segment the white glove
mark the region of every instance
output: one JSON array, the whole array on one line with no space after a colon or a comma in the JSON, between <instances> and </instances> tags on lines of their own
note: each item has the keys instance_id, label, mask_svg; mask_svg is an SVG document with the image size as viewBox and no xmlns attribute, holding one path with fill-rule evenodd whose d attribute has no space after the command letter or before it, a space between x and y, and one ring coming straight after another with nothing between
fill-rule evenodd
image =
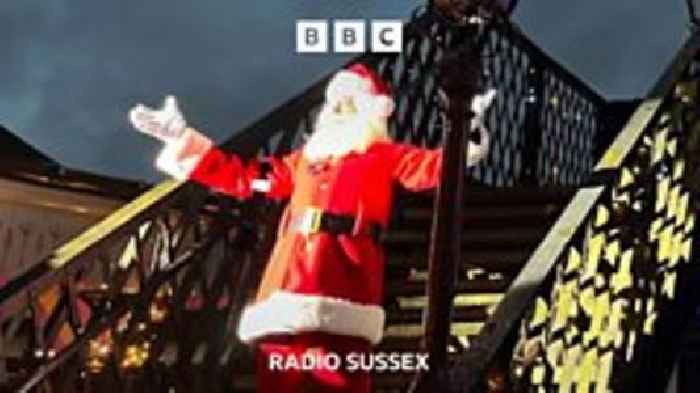
<instances>
[{"instance_id":1,"label":"white glove","mask_svg":"<svg viewBox=\"0 0 700 393\"><path fill-rule=\"evenodd\" d=\"M474 117L482 121L486 111L490 106L495 98L497 91L494 89L490 89L483 94L479 94L475 95L472 101L471 108L475 115Z\"/></svg>"},{"instance_id":2,"label":"white glove","mask_svg":"<svg viewBox=\"0 0 700 393\"><path fill-rule=\"evenodd\" d=\"M137 104L129 113L129 118L133 126L139 131L152 136L166 143L175 141L182 135L186 128L187 124L178 106L177 100L174 96L170 95L165 98L163 105L159 110L153 109L142 104Z\"/></svg>"},{"instance_id":3,"label":"white glove","mask_svg":"<svg viewBox=\"0 0 700 393\"><path fill-rule=\"evenodd\" d=\"M477 144L469 140L466 163L468 167L473 166L485 158L489 150L490 141L489 132L484 123L484 119L486 111L490 106L496 95L496 90L492 89L481 95L476 95L473 99L471 108L475 115L471 120L471 131L477 131L480 135L480 142Z\"/></svg>"}]
</instances>

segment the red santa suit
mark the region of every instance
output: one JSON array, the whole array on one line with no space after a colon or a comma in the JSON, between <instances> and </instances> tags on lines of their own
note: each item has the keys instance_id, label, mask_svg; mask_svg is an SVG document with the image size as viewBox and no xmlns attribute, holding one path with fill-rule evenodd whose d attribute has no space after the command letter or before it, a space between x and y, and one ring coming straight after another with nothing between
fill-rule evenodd
<instances>
[{"instance_id":1,"label":"red santa suit","mask_svg":"<svg viewBox=\"0 0 700 393\"><path fill-rule=\"evenodd\" d=\"M368 353L371 345L381 342L386 314L382 308L385 256L370 229L387 225L391 211L393 186L397 183L409 190L418 191L435 187L439 180L442 162L442 149L426 149L386 140L376 141L360 151L352 151L339 157L312 160L300 149L283 156L266 158L270 171L261 174L259 160L242 161L237 155L219 150L207 137L189 128L175 141L166 145L157 162L158 167L176 177L192 180L218 191L239 198L248 198L261 178L266 179L265 194L274 199L290 199L278 227L278 236L255 299L242 313L237 334L244 342L258 342L258 392L370 392L369 374L365 372L349 372L345 369L273 370L270 361L274 355L299 356L310 351L323 354L332 353L342 357L351 352ZM352 230L335 233L318 229L318 218L323 215L353 218ZM377 82L376 74L370 74L368 89L375 97L388 97L387 89ZM366 80L369 71L362 66L351 70ZM331 83L329 91L338 85ZM474 147L475 156L481 153Z\"/></svg>"},{"instance_id":2,"label":"red santa suit","mask_svg":"<svg viewBox=\"0 0 700 393\"><path fill-rule=\"evenodd\" d=\"M302 353L304 348L318 341L327 341L356 352L367 352L370 344L381 342L385 317L383 309L384 253L367 229L372 223L386 227L391 210L392 186L396 182L411 190L422 190L435 187L439 180L442 154L440 149L429 150L399 143L379 142L372 145L363 153L349 153L335 160L311 163L300 151L268 160L272 169L267 175L270 186L267 195L275 199L290 198L279 225L278 237L262 280L255 303L245 308L239 324L239 335L242 340L249 341L266 337L313 332L321 332L337 336L361 338L353 347L343 337L332 340L319 336L307 343L312 336L304 336L300 345L286 337L275 345L272 340L260 347L261 351ZM251 194L251 182L259 177L257 161L242 162L239 157L210 146L189 175L190 179L229 195L244 199ZM356 233L334 234L323 232L306 234L294 229L292 223L313 211L320 211L356 218ZM189 130L182 139L193 146L200 136ZM326 349L337 353L346 352L334 345ZM259 370L265 374L268 367L263 359ZM352 383L363 373L358 373L346 383ZM270 382L270 378L258 378L263 383ZM290 392L302 392L291 388Z\"/></svg>"}]
</instances>

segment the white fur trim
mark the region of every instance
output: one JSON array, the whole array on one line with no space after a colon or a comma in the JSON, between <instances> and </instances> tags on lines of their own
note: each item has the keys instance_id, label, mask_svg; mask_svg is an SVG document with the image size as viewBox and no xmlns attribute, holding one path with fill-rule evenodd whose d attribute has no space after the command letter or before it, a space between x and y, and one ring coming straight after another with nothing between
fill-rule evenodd
<instances>
[{"instance_id":1,"label":"white fur trim","mask_svg":"<svg viewBox=\"0 0 700 393\"><path fill-rule=\"evenodd\" d=\"M484 118L486 111L493 101L497 93L495 89L491 89L483 94L477 95L473 98L471 108L475 115L471 123L471 130L477 130L480 134L480 144L470 141L467 151L466 164L470 167L477 164L486 157L489 151L490 141L489 131L484 124Z\"/></svg>"},{"instance_id":2,"label":"white fur trim","mask_svg":"<svg viewBox=\"0 0 700 393\"><path fill-rule=\"evenodd\" d=\"M359 94L369 94L371 90L370 82L353 72L345 70L341 70L335 74L333 78L330 81L326 89L326 99L330 102L334 102L345 96L355 96Z\"/></svg>"},{"instance_id":3,"label":"white fur trim","mask_svg":"<svg viewBox=\"0 0 700 393\"><path fill-rule=\"evenodd\" d=\"M187 180L192 172L203 157L213 146L211 139L188 127L182 135L175 139L166 143L157 158L155 166L160 170L179 180Z\"/></svg>"},{"instance_id":4,"label":"white fur trim","mask_svg":"<svg viewBox=\"0 0 700 393\"><path fill-rule=\"evenodd\" d=\"M260 192L265 193L269 192L271 188L271 184L269 180L265 179L254 179L251 183L251 188L256 191Z\"/></svg>"},{"instance_id":5,"label":"white fur trim","mask_svg":"<svg viewBox=\"0 0 700 393\"><path fill-rule=\"evenodd\" d=\"M472 16L468 19L468 23L470 24L474 24L481 25L485 22L483 18L478 16Z\"/></svg>"},{"instance_id":6,"label":"white fur trim","mask_svg":"<svg viewBox=\"0 0 700 393\"><path fill-rule=\"evenodd\" d=\"M466 165L469 167L475 166L477 164L487 156L489 151L490 141L489 133L487 129L479 119L473 119L472 124L472 129L478 129L480 136L480 141L479 145L469 140L469 145L467 149Z\"/></svg>"},{"instance_id":7,"label":"white fur trim","mask_svg":"<svg viewBox=\"0 0 700 393\"><path fill-rule=\"evenodd\" d=\"M484 113L492 103L497 93L496 89L490 89L483 94L479 94L475 95L472 101L471 108L477 118L483 118Z\"/></svg>"},{"instance_id":8,"label":"white fur trim","mask_svg":"<svg viewBox=\"0 0 700 393\"><path fill-rule=\"evenodd\" d=\"M351 97L354 101L360 111L368 113L372 116L378 116L384 118L390 117L394 110L395 106L394 100L390 96L383 94L376 95L371 93L372 89L371 82L355 73L347 70L341 70L331 80L328 85L326 91L326 100L330 103L334 103L345 97Z\"/></svg>"},{"instance_id":9,"label":"white fur trim","mask_svg":"<svg viewBox=\"0 0 700 393\"><path fill-rule=\"evenodd\" d=\"M316 331L347 336L352 336L365 338L373 344L379 343L383 335L385 316L384 310L379 305L365 305L356 303L343 299L299 294L279 291L274 293L267 299L259 303L246 307L242 314L238 328L238 337L246 343L269 334L289 334Z\"/></svg>"},{"instance_id":10,"label":"white fur trim","mask_svg":"<svg viewBox=\"0 0 700 393\"><path fill-rule=\"evenodd\" d=\"M377 114L381 117L386 118L390 117L393 112L395 108L395 104L394 100L390 97L385 95L380 95L375 98L375 102Z\"/></svg>"}]
</instances>

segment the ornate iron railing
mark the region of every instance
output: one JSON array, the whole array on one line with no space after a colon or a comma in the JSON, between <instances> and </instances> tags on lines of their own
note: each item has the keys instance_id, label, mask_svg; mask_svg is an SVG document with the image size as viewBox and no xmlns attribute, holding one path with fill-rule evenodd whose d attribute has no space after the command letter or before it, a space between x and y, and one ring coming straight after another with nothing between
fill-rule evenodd
<instances>
[{"instance_id":1,"label":"ornate iron railing","mask_svg":"<svg viewBox=\"0 0 700 393\"><path fill-rule=\"evenodd\" d=\"M497 101L489 114L488 126L494 135L490 159L483 165L475 169L472 175L486 184L497 186L511 186L518 183L538 185L579 185L587 179L597 158L593 152L595 140L601 127L600 118L604 100L584 83L567 71L545 54L523 34L504 34L496 29L487 33L488 37L483 48L487 84L498 89ZM504 25L502 29L515 29L514 25Z\"/></svg>"},{"instance_id":2,"label":"ornate iron railing","mask_svg":"<svg viewBox=\"0 0 700 393\"><path fill-rule=\"evenodd\" d=\"M3 288L3 294L13 291L15 295L4 299L2 311L4 349L13 344L21 347L24 360L15 366L17 376L22 379L17 391L29 391L33 386L60 391L72 391L81 386L88 392L91 384L108 385L115 391L139 391L131 386L135 370L143 371L146 366L155 369L167 365L176 369L185 364L192 368L192 358L198 349L205 349L209 366L213 361L209 358L233 356L230 346L237 342L222 331L216 338L196 336L192 322L212 328L231 325L236 322L225 317L236 315L252 287L265 238L257 226L270 215L265 204L251 202L241 206L223 198L206 200L206 193L192 185L169 181L160 185L58 250L41 265ZM151 388L172 382L161 373L155 373L159 377L149 382ZM99 379L90 379L90 374L99 372Z\"/></svg>"},{"instance_id":3,"label":"ornate iron railing","mask_svg":"<svg viewBox=\"0 0 700 393\"><path fill-rule=\"evenodd\" d=\"M677 284L688 264L697 263L697 253L693 247L693 234L695 230L697 191L697 161L689 151L690 142L700 137L700 113L697 99L700 81L699 37L692 37L597 165L593 185L581 188L511 287L479 338L454 370L455 391L479 391L485 367L511 355L512 388L517 391L537 392L606 391L644 391L644 374L655 374L662 380L661 370L644 368L655 355L654 329L664 318L668 306L677 295ZM515 349L507 344L513 333L517 338Z\"/></svg>"},{"instance_id":4,"label":"ornate iron railing","mask_svg":"<svg viewBox=\"0 0 700 393\"><path fill-rule=\"evenodd\" d=\"M243 365L235 363L244 349L232 334L241 305L255 287L271 240L278 206L261 200L239 201L208 194L196 185L166 180L60 248L30 270L0 289L0 338L4 356L16 345L19 360L7 365L16 380L1 383L23 391L95 390L109 385L120 391L165 390L172 385L178 391L222 390L221 380L235 379ZM497 25L484 48L488 85L498 89L496 104L488 115L488 126L494 134L492 151L487 162L472 171L472 176L488 185L510 186L534 176L545 174L544 184L579 184L592 172L592 148L603 100L535 47L517 30ZM374 65L394 85L398 111L391 120L391 133L398 140L431 147L441 143L444 110L438 104L437 63L452 46L456 31L428 12L417 12L406 28L404 53L394 56L367 55L358 59ZM326 78L234 137L223 146L245 156L283 154L302 143L323 98ZM552 141L572 141L571 145L555 149ZM574 119L580 114L580 120L571 120L556 108L566 108Z\"/></svg>"}]
</instances>

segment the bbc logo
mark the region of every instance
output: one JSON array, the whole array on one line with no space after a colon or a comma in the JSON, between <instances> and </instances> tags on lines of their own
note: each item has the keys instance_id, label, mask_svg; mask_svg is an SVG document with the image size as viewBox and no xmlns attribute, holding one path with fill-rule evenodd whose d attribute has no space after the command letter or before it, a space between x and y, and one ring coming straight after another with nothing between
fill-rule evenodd
<instances>
[{"instance_id":1,"label":"bbc logo","mask_svg":"<svg viewBox=\"0 0 700 393\"><path fill-rule=\"evenodd\" d=\"M337 53L362 53L367 51L367 25L365 20L334 20L333 25L333 51ZM329 49L329 22L325 20L298 20L296 26L296 47L297 53L327 53ZM370 27L371 38L370 47L372 52L381 53L400 53L403 45L403 22L399 20L370 20Z\"/></svg>"}]
</instances>

